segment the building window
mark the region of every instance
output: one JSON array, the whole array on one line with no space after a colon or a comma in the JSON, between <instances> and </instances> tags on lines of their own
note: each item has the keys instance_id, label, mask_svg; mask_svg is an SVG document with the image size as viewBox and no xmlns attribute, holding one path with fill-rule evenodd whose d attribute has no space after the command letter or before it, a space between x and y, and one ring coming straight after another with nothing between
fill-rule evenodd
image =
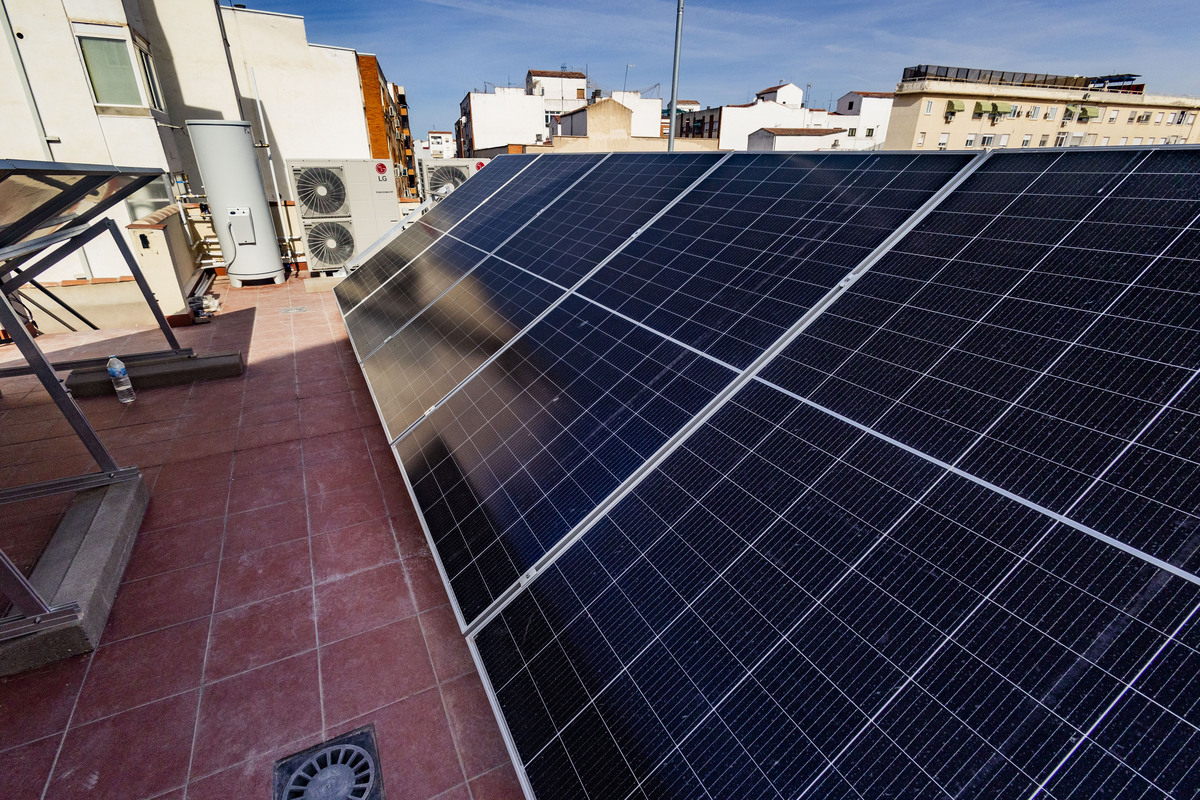
<instances>
[{"instance_id":1,"label":"building window","mask_svg":"<svg viewBox=\"0 0 1200 800\"><path fill-rule=\"evenodd\" d=\"M851 111L853 110L855 105L855 101L851 100L849 101L848 102L847 109Z\"/></svg>"},{"instance_id":2,"label":"building window","mask_svg":"<svg viewBox=\"0 0 1200 800\"><path fill-rule=\"evenodd\" d=\"M918 133L918 136L916 142L916 147L922 147L924 144L926 133L922 131Z\"/></svg>"},{"instance_id":3,"label":"building window","mask_svg":"<svg viewBox=\"0 0 1200 800\"><path fill-rule=\"evenodd\" d=\"M939 139L938 146L939 150L944 150L947 148L949 139L949 133L941 133Z\"/></svg>"},{"instance_id":4,"label":"building window","mask_svg":"<svg viewBox=\"0 0 1200 800\"><path fill-rule=\"evenodd\" d=\"M166 111L156 73L151 56L148 52L139 46L136 50L149 103L151 107L159 111Z\"/></svg>"},{"instance_id":5,"label":"building window","mask_svg":"<svg viewBox=\"0 0 1200 800\"><path fill-rule=\"evenodd\" d=\"M1196 115L1194 112L1187 114L1186 121L1186 125L1191 125L1194 123Z\"/></svg>"},{"instance_id":6,"label":"building window","mask_svg":"<svg viewBox=\"0 0 1200 800\"><path fill-rule=\"evenodd\" d=\"M1039 119L1041 114L1041 107L1037 105L1033 105L1028 115L1033 119Z\"/></svg>"},{"instance_id":7,"label":"building window","mask_svg":"<svg viewBox=\"0 0 1200 800\"><path fill-rule=\"evenodd\" d=\"M931 115L934 105L934 100L926 100L924 108L924 115Z\"/></svg>"},{"instance_id":8,"label":"building window","mask_svg":"<svg viewBox=\"0 0 1200 800\"><path fill-rule=\"evenodd\" d=\"M576 91L576 99L586 99L586 89L582 88L578 88Z\"/></svg>"},{"instance_id":9,"label":"building window","mask_svg":"<svg viewBox=\"0 0 1200 800\"><path fill-rule=\"evenodd\" d=\"M1108 120L1109 123L1115 123L1119 113L1119 109L1111 109Z\"/></svg>"},{"instance_id":10,"label":"building window","mask_svg":"<svg viewBox=\"0 0 1200 800\"><path fill-rule=\"evenodd\" d=\"M997 147L1003 148L1007 147L1010 138L1010 134L1001 134L998 143Z\"/></svg>"},{"instance_id":11,"label":"building window","mask_svg":"<svg viewBox=\"0 0 1200 800\"><path fill-rule=\"evenodd\" d=\"M1066 146L1068 139L1068 134L1065 132L1059 132L1056 136L1054 146L1057 147L1061 147Z\"/></svg>"},{"instance_id":12,"label":"building window","mask_svg":"<svg viewBox=\"0 0 1200 800\"><path fill-rule=\"evenodd\" d=\"M1049 139L1049 135L1045 134L1040 137L1039 143L1038 147L1047 147Z\"/></svg>"},{"instance_id":13,"label":"building window","mask_svg":"<svg viewBox=\"0 0 1200 800\"><path fill-rule=\"evenodd\" d=\"M1137 111L1131 111L1127 120L1127 124L1134 123L1137 117Z\"/></svg>"},{"instance_id":14,"label":"building window","mask_svg":"<svg viewBox=\"0 0 1200 800\"><path fill-rule=\"evenodd\" d=\"M124 39L79 36L79 44L96 103L104 105L143 105L129 53L129 46Z\"/></svg>"},{"instance_id":15,"label":"building window","mask_svg":"<svg viewBox=\"0 0 1200 800\"><path fill-rule=\"evenodd\" d=\"M1103 137L1101 140L1100 144L1101 146L1105 146L1109 145L1110 141L1110 137Z\"/></svg>"},{"instance_id":16,"label":"building window","mask_svg":"<svg viewBox=\"0 0 1200 800\"><path fill-rule=\"evenodd\" d=\"M875 128L867 128L865 134L866 137L869 138L873 137Z\"/></svg>"},{"instance_id":17,"label":"building window","mask_svg":"<svg viewBox=\"0 0 1200 800\"><path fill-rule=\"evenodd\" d=\"M855 128L849 128L847 133L849 137L855 137L857 134L857 129Z\"/></svg>"},{"instance_id":18,"label":"building window","mask_svg":"<svg viewBox=\"0 0 1200 800\"><path fill-rule=\"evenodd\" d=\"M1021 105L1013 104L1012 108L1009 114L1008 113L1008 118L1012 119L1018 117L1020 114Z\"/></svg>"},{"instance_id":19,"label":"building window","mask_svg":"<svg viewBox=\"0 0 1200 800\"><path fill-rule=\"evenodd\" d=\"M1021 147L1030 147L1032 140L1032 134L1024 134L1021 144Z\"/></svg>"},{"instance_id":20,"label":"building window","mask_svg":"<svg viewBox=\"0 0 1200 800\"><path fill-rule=\"evenodd\" d=\"M980 142L981 147L992 147L994 140L994 135L982 135Z\"/></svg>"},{"instance_id":21,"label":"building window","mask_svg":"<svg viewBox=\"0 0 1200 800\"><path fill-rule=\"evenodd\" d=\"M967 135L965 142L965 146L969 148L976 146L976 134L972 133Z\"/></svg>"},{"instance_id":22,"label":"building window","mask_svg":"<svg viewBox=\"0 0 1200 800\"><path fill-rule=\"evenodd\" d=\"M1141 145L1143 141L1143 137L1135 137L1133 140L1132 144L1135 146Z\"/></svg>"},{"instance_id":23,"label":"building window","mask_svg":"<svg viewBox=\"0 0 1200 800\"><path fill-rule=\"evenodd\" d=\"M1128 137L1122 137L1119 141L1119 146L1123 146L1127 145L1128 141Z\"/></svg>"},{"instance_id":24,"label":"building window","mask_svg":"<svg viewBox=\"0 0 1200 800\"><path fill-rule=\"evenodd\" d=\"M1154 124L1158 125L1162 123L1165 113L1163 112L1158 112L1154 120Z\"/></svg>"},{"instance_id":25,"label":"building window","mask_svg":"<svg viewBox=\"0 0 1200 800\"><path fill-rule=\"evenodd\" d=\"M1170 125L1175 123L1176 118L1177 114L1173 112L1169 114L1169 115L1166 121L1166 124Z\"/></svg>"},{"instance_id":26,"label":"building window","mask_svg":"<svg viewBox=\"0 0 1200 800\"><path fill-rule=\"evenodd\" d=\"M1046 115L1046 120L1054 120L1057 115L1057 106L1048 108Z\"/></svg>"}]
</instances>

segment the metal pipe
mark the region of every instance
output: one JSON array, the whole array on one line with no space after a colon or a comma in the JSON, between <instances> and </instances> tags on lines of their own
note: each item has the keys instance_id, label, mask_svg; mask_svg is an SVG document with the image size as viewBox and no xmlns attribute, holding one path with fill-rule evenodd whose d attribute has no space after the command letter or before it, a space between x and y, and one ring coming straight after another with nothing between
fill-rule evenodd
<instances>
[{"instance_id":1,"label":"metal pipe","mask_svg":"<svg viewBox=\"0 0 1200 800\"><path fill-rule=\"evenodd\" d=\"M678 80L681 46L682 26L684 7L684 0L678 0L674 53L669 121L668 152L674 152L678 86Z\"/></svg>"},{"instance_id":2,"label":"metal pipe","mask_svg":"<svg viewBox=\"0 0 1200 800\"><path fill-rule=\"evenodd\" d=\"M94 330L100 330L97 326L68 304L56 296L37 281L31 279L29 283L83 322L90 328Z\"/></svg>"},{"instance_id":3,"label":"metal pipe","mask_svg":"<svg viewBox=\"0 0 1200 800\"><path fill-rule=\"evenodd\" d=\"M290 216L283 205L273 164L272 151L266 128L262 105L257 86L254 68L250 66L249 71L262 134L265 147L269 174L270 172L276 203L277 212L280 216L281 226L286 228L288 241L286 247L290 263L295 269L296 265L296 254L291 244L291 239L294 235L291 224Z\"/></svg>"}]
</instances>

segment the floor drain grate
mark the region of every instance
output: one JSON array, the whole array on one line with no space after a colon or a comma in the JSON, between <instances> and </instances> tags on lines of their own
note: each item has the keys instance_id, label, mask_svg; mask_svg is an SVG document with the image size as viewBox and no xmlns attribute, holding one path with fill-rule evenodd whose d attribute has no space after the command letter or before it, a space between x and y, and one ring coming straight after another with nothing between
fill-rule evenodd
<instances>
[{"instance_id":1,"label":"floor drain grate","mask_svg":"<svg viewBox=\"0 0 1200 800\"><path fill-rule=\"evenodd\" d=\"M307 306L296 306L294 307L285 307L279 310L281 314L307 313Z\"/></svg>"},{"instance_id":2,"label":"floor drain grate","mask_svg":"<svg viewBox=\"0 0 1200 800\"><path fill-rule=\"evenodd\" d=\"M373 726L368 725L283 759L276 763L274 773L274 800L383 800L383 791Z\"/></svg>"}]
</instances>

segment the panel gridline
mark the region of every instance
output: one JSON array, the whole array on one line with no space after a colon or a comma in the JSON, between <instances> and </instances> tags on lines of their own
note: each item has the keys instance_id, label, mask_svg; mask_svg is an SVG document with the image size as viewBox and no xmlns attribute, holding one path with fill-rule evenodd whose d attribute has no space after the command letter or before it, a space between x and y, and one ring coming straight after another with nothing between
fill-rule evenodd
<instances>
[{"instance_id":1,"label":"panel gridline","mask_svg":"<svg viewBox=\"0 0 1200 800\"><path fill-rule=\"evenodd\" d=\"M557 796L1189 796L1200 783L1200 704L1192 680L1200 667L1196 585L990 489L986 480L962 477L760 382L745 390L487 625L475 640L533 789ZM829 404L853 420L871 421L913 381L911 365L931 373L965 327L950 324L973 292L1035 302L1040 295L995 291L998 273L1037 263L1068 288L1050 296L1066 318L1064 331L1046 314L1008 315L984 345L967 352L988 358L958 367L948 387L973 378L1009 399L1054 376L1074 387L1033 408L1058 413L1055 422L1126 437L1124 448L1091 453L1086 467L1121 489L1122 474L1140 478L1136 526L1151 523L1177 565L1194 566L1199 540L1192 502L1170 494L1195 490L1195 348L1175 349L1194 317L1196 227L1177 202L1150 218L1166 229L1131 235L1098 227L1109 218L1126 226L1148 222L1123 208L1158 209L1161 201L1195 202L1196 150L997 156L805 332L830 334L791 349L765 374ZM963 278L933 300L905 305L879 336L879 354L839 373L847 388L817 396L830 367L842 361L822 354L888 293L869 291L877 268L881 287L896 277L937 275L944 264L975 254ZM956 427L911 422L880 431L949 461L966 454ZM1107 483L1067 479L1044 496L1075 514L1095 506ZM987 425L988 407L943 394L930 416ZM1079 349L1095 333L1107 356L1128 360L1080 366L1052 355ZM1073 439L1044 433L1016 443L1074 454ZM1084 245L1077 232L1093 219L1091 267L1059 254ZM1153 299L1118 317L1112 310L1145 286ZM1128 400L1097 412L1087 398L1120 391ZM979 257L1011 243L1024 258L1014 261ZM1171 464L1146 477L1140 448ZM1029 347L1030 335L1055 344L1042 350Z\"/></svg>"},{"instance_id":2,"label":"panel gridline","mask_svg":"<svg viewBox=\"0 0 1200 800\"><path fill-rule=\"evenodd\" d=\"M404 267L427 247L435 242L442 232L451 228L494 192L532 162L535 157L529 156L506 155L493 160L443 200L439 201L430 211L357 269L333 289L343 316Z\"/></svg>"},{"instance_id":3,"label":"panel gridline","mask_svg":"<svg viewBox=\"0 0 1200 800\"><path fill-rule=\"evenodd\" d=\"M767 379L994 484L1104 532L1193 573L1200 565L1195 543L1200 482L1195 480L1200 423L1195 410L1171 399L1192 384L1200 367L1200 295L1186 286L1200 268L1200 259L1169 257L1169 253L1194 251L1200 241L1200 198L1171 198L1174 177L1200 171L1198 151L1140 151L1113 153L997 154L803 333L763 374ZM1140 226L1157 220L1157 228L1128 232L1122 209L1129 198L1155 211ZM1024 237L1015 248L993 231L1004 221L1003 235L1021 235L1014 219L1039 232L1052 227L1055 236ZM993 216L965 212L982 207L995 208ZM1084 501L1072 504L1090 486Z\"/></svg>"},{"instance_id":4,"label":"panel gridline","mask_svg":"<svg viewBox=\"0 0 1200 800\"><path fill-rule=\"evenodd\" d=\"M572 295L517 340L512 349L483 370L395 447L463 616L470 623L727 384L737 373Z\"/></svg>"},{"instance_id":5,"label":"panel gridline","mask_svg":"<svg viewBox=\"0 0 1200 800\"><path fill-rule=\"evenodd\" d=\"M1177 630L1200 603L1200 588L1135 559L768 387L753 381L476 635L476 644L535 793L541 796L678 797L1027 797L1068 753L1104 708L1125 693L1119 709L1141 704L1145 728L1095 729L1070 761L1096 767L1092 777L1056 772L1047 796L1105 796L1118 784L1123 796L1183 796L1200 776L1200 717L1187 684L1200 658ZM1138 671L1159 647L1154 683ZM1094 573L1093 554L1106 566L1108 583Z\"/></svg>"},{"instance_id":6,"label":"panel gridline","mask_svg":"<svg viewBox=\"0 0 1200 800\"><path fill-rule=\"evenodd\" d=\"M649 229L580 288L583 294L727 362L744 368L929 198L973 157L968 154L734 154Z\"/></svg>"},{"instance_id":7,"label":"panel gridline","mask_svg":"<svg viewBox=\"0 0 1200 800\"><path fill-rule=\"evenodd\" d=\"M614 154L606 159L601 169L582 175L599 157L546 156L520 175L506 190L470 217L448 236L476 242L480 230L499 230L497 219L516 221L516 214L488 211L494 205L501 210L515 193L517 206L523 206L531 196L557 198L565 182L578 180L570 194L546 206L540 217L524 211L519 254L522 262L506 263L492 257L414 318L405 318L405 295L410 286L404 273L396 277L396 311L389 311L388 286L379 292L380 308L370 312L385 321L374 330L384 329L390 316L397 320L393 338L377 351L359 349L364 356L363 369L374 390L389 439L400 435L455 386L563 295L570 286L541 280L522 263L526 261L546 272L552 262L556 277L583 276L714 164L716 156L674 158L662 155ZM620 221L607 220L597 209L623 208ZM553 193L529 190L526 184L547 184L554 185ZM563 249L562 240L575 237L581 245ZM353 313L347 321L353 336L355 324ZM482 213L487 224L470 222ZM479 247L498 242L493 236Z\"/></svg>"}]
</instances>

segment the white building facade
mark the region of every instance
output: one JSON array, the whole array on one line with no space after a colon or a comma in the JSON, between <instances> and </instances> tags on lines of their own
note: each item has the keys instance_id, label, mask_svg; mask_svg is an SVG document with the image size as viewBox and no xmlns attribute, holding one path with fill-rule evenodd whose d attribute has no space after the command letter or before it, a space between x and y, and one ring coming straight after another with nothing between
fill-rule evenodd
<instances>
[{"instance_id":1,"label":"white building facade","mask_svg":"<svg viewBox=\"0 0 1200 800\"><path fill-rule=\"evenodd\" d=\"M255 140L272 144L275 179L283 198L292 200L286 162L295 159L367 159L371 157L356 51L308 43L303 18L201 2L170 0L84 0L5 2L0 26L9 46L0 48L0 158L154 167L164 170L169 178L109 213L119 226L170 202L170 189L182 187L185 175L194 191L200 191L200 177L184 124L189 119L250 120ZM47 281L108 279L129 274L113 246L99 242L86 246L81 257L66 258L46 274ZM258 150L267 192L273 191L264 150Z\"/></svg>"}]
</instances>

